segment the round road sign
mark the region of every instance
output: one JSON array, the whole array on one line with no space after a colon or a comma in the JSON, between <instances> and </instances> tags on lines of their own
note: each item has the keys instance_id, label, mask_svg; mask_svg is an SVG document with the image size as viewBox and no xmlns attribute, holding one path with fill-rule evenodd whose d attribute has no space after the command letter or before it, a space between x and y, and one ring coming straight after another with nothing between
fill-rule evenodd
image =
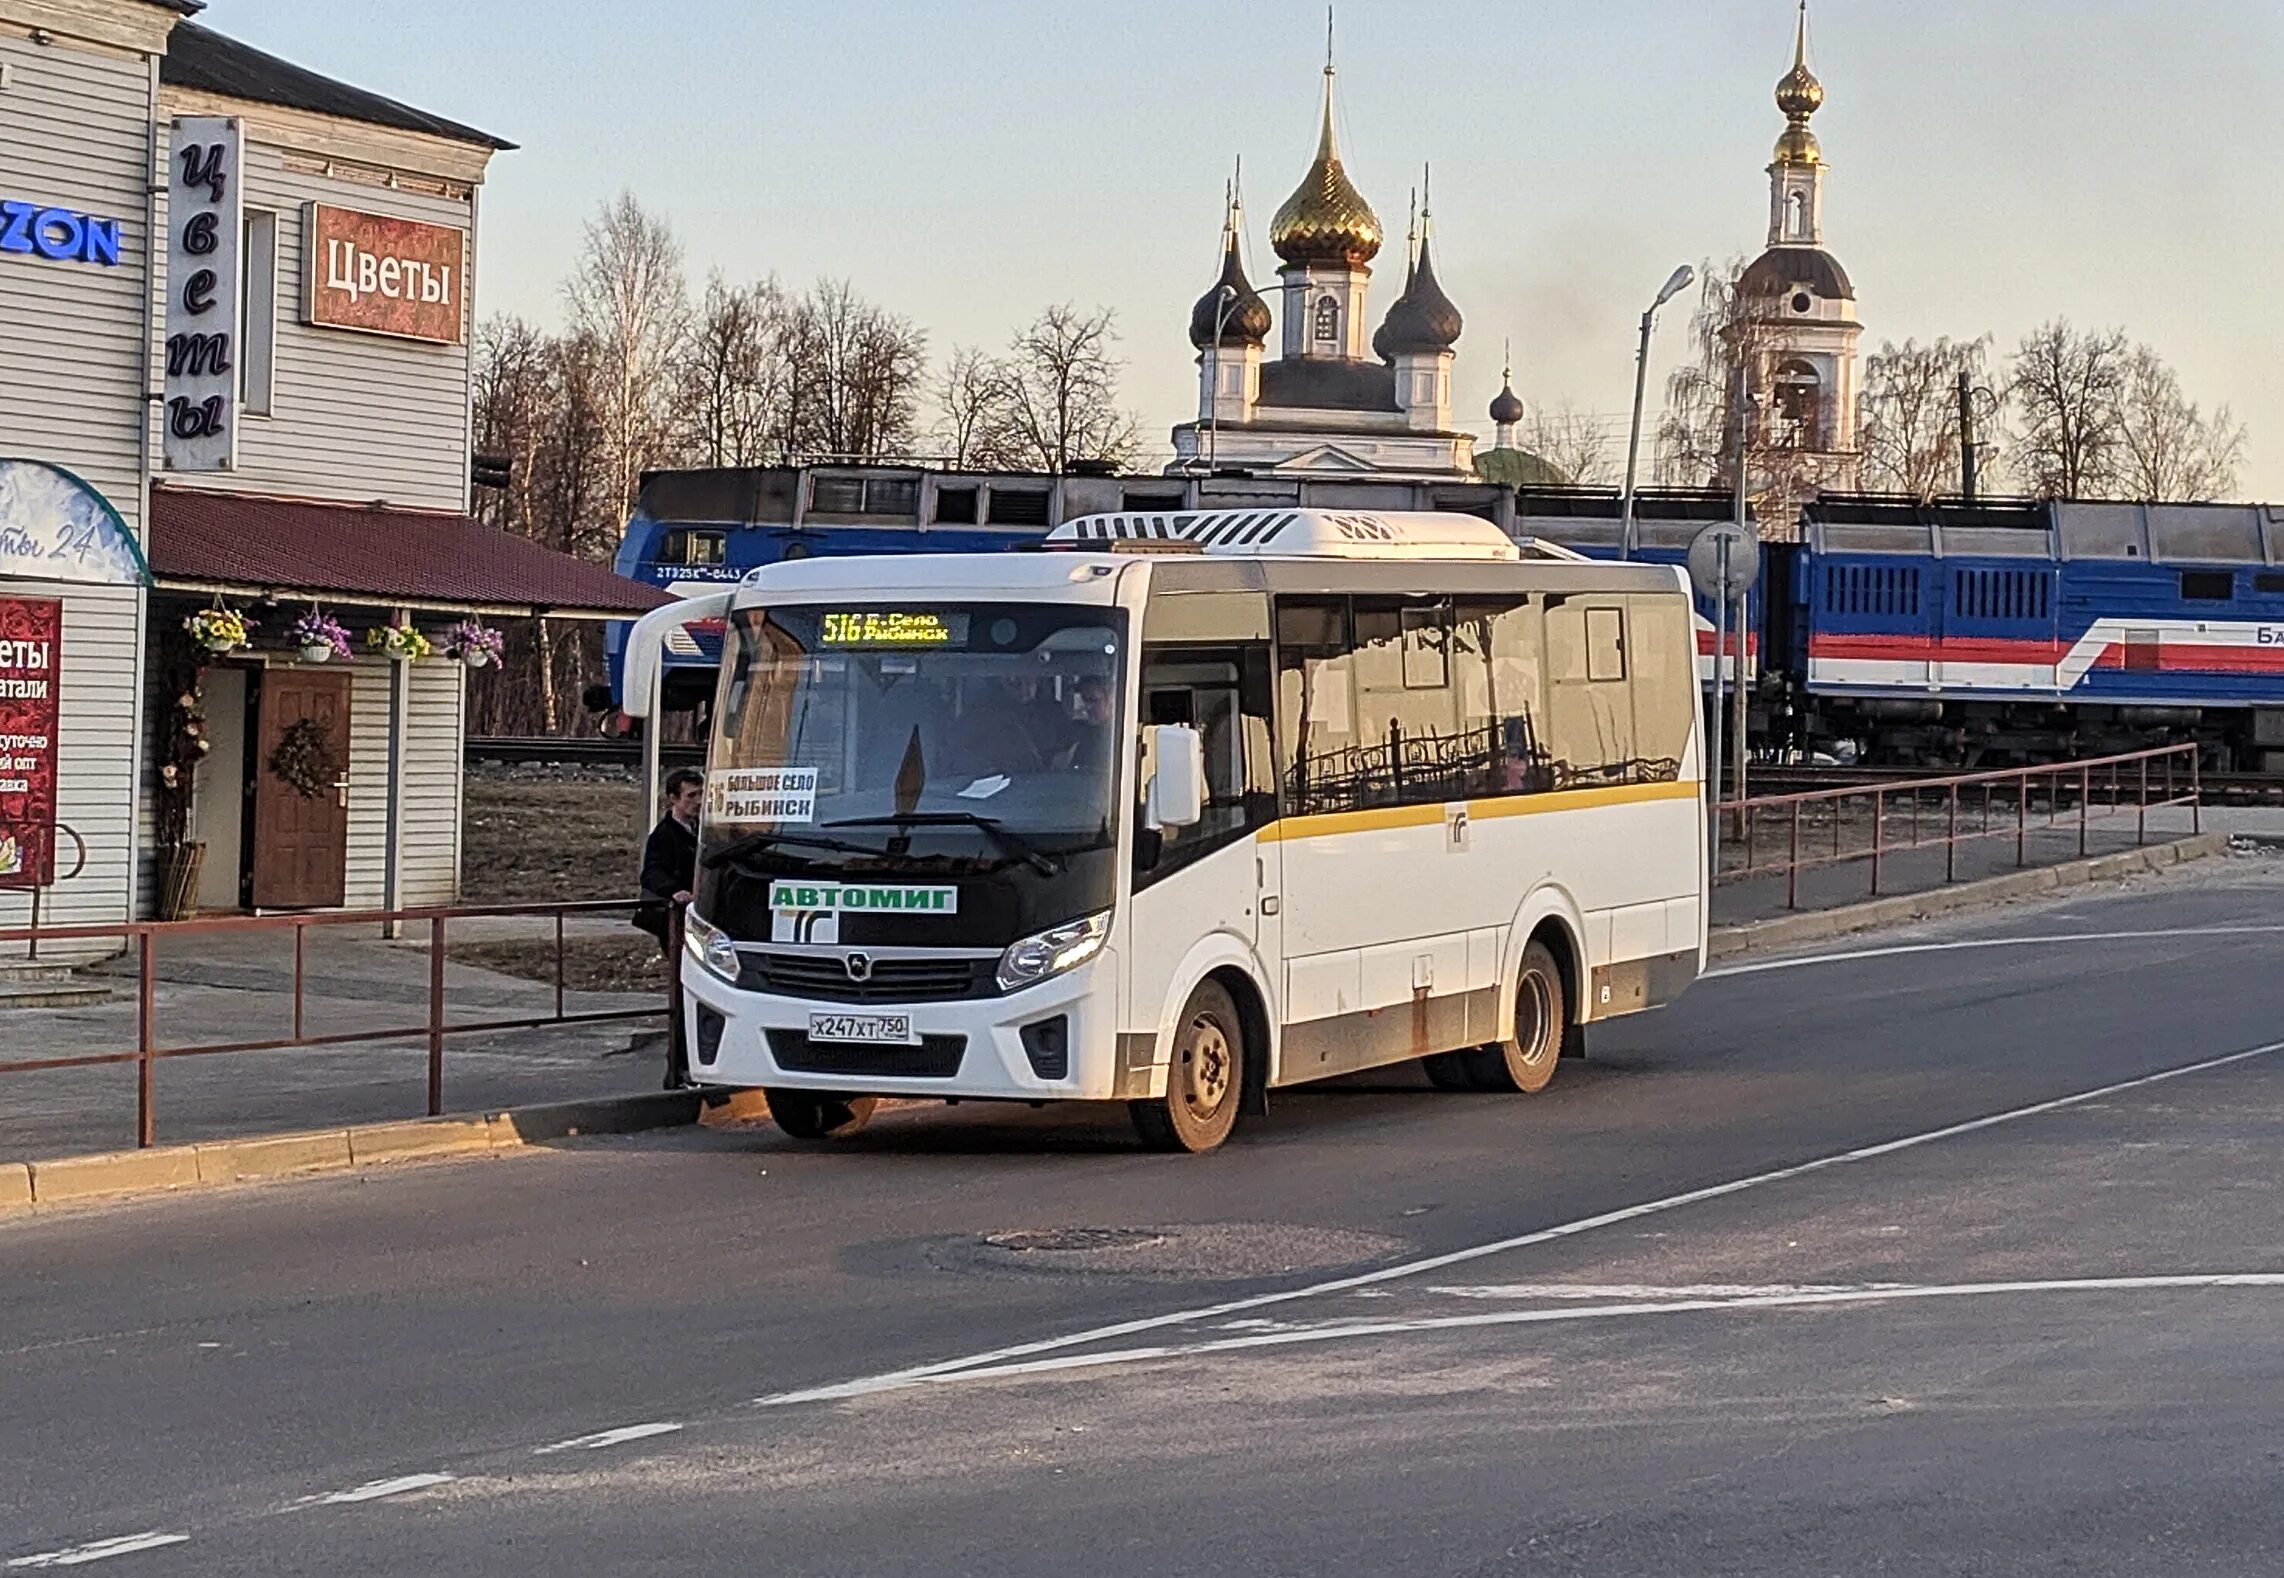
<instances>
[{"instance_id":1,"label":"round road sign","mask_svg":"<svg viewBox=\"0 0 2284 1578\"><path fill-rule=\"evenodd\" d=\"M1719 601L1732 601L1743 596L1756 581L1760 566L1757 535L1750 528L1728 520L1708 525L1694 536L1687 551L1687 565L1693 584L1703 596Z\"/></svg>"}]
</instances>

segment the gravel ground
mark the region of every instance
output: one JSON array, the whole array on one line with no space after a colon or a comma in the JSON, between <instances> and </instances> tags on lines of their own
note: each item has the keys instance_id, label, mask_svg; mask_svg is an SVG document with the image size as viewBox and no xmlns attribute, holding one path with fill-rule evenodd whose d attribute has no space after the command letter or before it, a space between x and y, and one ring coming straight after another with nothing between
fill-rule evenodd
<instances>
[{"instance_id":1,"label":"gravel ground","mask_svg":"<svg viewBox=\"0 0 2284 1578\"><path fill-rule=\"evenodd\" d=\"M466 780L462 894L467 903L627 899L636 891L643 836L641 796L635 774L619 769L526 765L471 767Z\"/></svg>"}]
</instances>

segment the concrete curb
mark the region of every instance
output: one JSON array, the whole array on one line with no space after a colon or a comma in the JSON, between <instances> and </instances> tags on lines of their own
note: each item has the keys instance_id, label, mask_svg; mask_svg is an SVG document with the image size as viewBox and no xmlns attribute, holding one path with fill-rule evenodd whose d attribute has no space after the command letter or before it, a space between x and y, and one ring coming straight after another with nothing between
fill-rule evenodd
<instances>
[{"instance_id":1,"label":"concrete curb","mask_svg":"<svg viewBox=\"0 0 2284 1578\"><path fill-rule=\"evenodd\" d=\"M1718 960L1787 949L1866 931L2159 870L2226 852L2232 843L2227 833L2209 832L2173 841L2051 866L2037 867L1923 892L1880 899L1829 910L1804 913L1712 930L1709 940L1709 959Z\"/></svg>"},{"instance_id":2,"label":"concrete curb","mask_svg":"<svg viewBox=\"0 0 2284 1578\"><path fill-rule=\"evenodd\" d=\"M131 1151L0 1164L0 1216L46 1207L302 1175L358 1170L402 1161L507 1153L577 1137L689 1126L700 1121L702 1107L714 1100L693 1090L514 1108L494 1113L387 1122L339 1129L267 1135Z\"/></svg>"}]
</instances>

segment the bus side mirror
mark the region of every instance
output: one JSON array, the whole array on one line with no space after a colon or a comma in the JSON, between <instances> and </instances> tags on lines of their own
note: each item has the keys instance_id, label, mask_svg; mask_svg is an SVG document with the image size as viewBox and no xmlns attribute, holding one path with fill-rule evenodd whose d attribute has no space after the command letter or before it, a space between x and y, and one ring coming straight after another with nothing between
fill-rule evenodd
<instances>
[{"instance_id":1,"label":"bus side mirror","mask_svg":"<svg viewBox=\"0 0 2284 1578\"><path fill-rule=\"evenodd\" d=\"M1205 794L1204 768L1201 736L1194 728L1184 725L1155 725L1147 731L1144 760L1153 765L1148 787L1145 821L1150 829L1193 826L1202 818Z\"/></svg>"}]
</instances>

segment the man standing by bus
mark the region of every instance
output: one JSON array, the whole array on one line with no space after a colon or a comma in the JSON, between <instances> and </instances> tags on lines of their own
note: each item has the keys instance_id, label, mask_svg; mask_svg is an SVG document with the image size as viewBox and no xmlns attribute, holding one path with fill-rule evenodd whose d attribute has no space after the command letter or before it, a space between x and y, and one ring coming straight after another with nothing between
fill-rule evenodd
<instances>
[{"instance_id":1,"label":"man standing by bus","mask_svg":"<svg viewBox=\"0 0 2284 1578\"><path fill-rule=\"evenodd\" d=\"M645 841L635 925L659 939L667 967L670 1016L665 1087L672 1090L690 1084L684 1033L676 920L693 895L698 847L698 826L703 800L703 776L696 770L681 767L668 775L663 783L667 812Z\"/></svg>"}]
</instances>

